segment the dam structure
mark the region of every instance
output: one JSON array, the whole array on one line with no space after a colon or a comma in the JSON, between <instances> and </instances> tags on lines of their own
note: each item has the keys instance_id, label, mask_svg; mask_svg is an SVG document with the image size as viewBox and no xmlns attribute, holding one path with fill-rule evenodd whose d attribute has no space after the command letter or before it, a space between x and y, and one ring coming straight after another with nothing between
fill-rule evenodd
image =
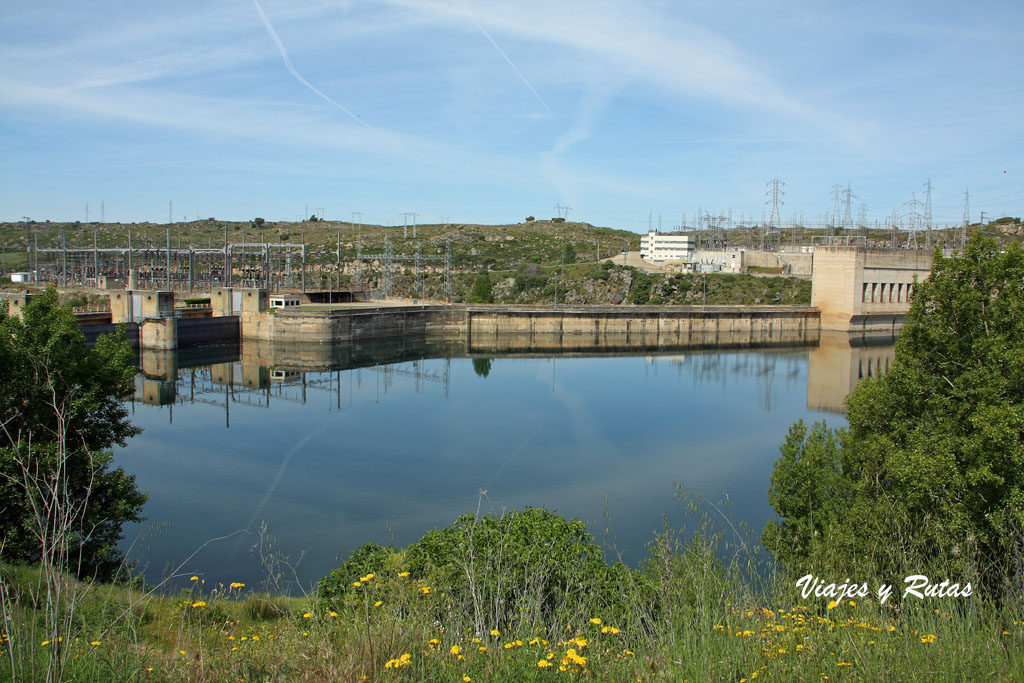
<instances>
[{"instance_id":1,"label":"dam structure","mask_svg":"<svg viewBox=\"0 0 1024 683\"><path fill-rule=\"evenodd\" d=\"M932 255L921 251L869 249L861 247L817 247L813 255L811 305L767 306L506 305L428 304L407 306L353 305L345 308L273 307L267 288L212 287L208 303L177 306L174 291L137 289L134 277L129 277L129 289L110 291L110 313L81 314L80 325L90 342L122 325L133 346L142 349L172 349L213 342L246 341L329 344L410 336L442 336L463 341L468 349L570 351L581 349L623 349L783 343L816 343L822 331L896 334L902 327L916 283L929 275ZM11 314L18 315L32 295L19 294L9 297Z\"/></svg>"}]
</instances>

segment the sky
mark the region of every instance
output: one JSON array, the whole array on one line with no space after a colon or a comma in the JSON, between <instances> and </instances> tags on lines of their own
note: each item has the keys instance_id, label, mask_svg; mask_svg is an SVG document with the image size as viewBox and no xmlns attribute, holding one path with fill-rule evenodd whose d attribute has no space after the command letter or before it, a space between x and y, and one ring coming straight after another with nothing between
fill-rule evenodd
<instances>
[{"instance_id":1,"label":"sky","mask_svg":"<svg viewBox=\"0 0 1024 683\"><path fill-rule=\"evenodd\" d=\"M851 213L880 221L912 212L912 199L924 202L929 178L934 221L960 223L968 189L971 218L1024 215L1024 3L1007 2L820 2L532 0L222 0L159 2L8 0L0 5L0 220L87 220L132 222L204 218L294 220L321 210L326 219L401 226L408 211L421 223L504 223L561 215L602 226L644 231L652 224L670 230L701 212L760 220L770 179L782 180L781 219L822 222L833 208L833 186L852 188Z\"/></svg>"}]
</instances>

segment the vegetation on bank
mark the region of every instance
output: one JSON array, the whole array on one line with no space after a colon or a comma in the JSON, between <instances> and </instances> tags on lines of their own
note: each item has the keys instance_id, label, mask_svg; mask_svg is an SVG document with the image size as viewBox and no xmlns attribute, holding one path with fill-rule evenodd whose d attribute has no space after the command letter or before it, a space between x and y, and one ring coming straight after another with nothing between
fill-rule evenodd
<instances>
[{"instance_id":1,"label":"vegetation on bank","mask_svg":"<svg viewBox=\"0 0 1024 683\"><path fill-rule=\"evenodd\" d=\"M936 258L929 281L919 284L889 373L858 385L849 400L850 429L793 425L771 478L770 500L779 516L761 536L773 559L713 505L686 498L699 523L685 530L667 524L637 568L610 562L583 524L541 509L464 516L403 549L367 544L302 598L259 592L238 583L211 586L197 572L176 595L129 580L119 585L102 584L43 551L36 565L14 564L0 553L0 603L3 619L1 676L16 680L315 680L448 681L581 679L648 680L1024 680L1024 543L1024 329L1024 251L976 237L958 259ZM42 509L66 510L55 527L38 514L27 522L45 547L65 550L81 547L79 516L88 506L62 504L60 471L23 484ZM279 585L276 571L267 585Z\"/></svg>"},{"instance_id":2,"label":"vegetation on bank","mask_svg":"<svg viewBox=\"0 0 1024 683\"><path fill-rule=\"evenodd\" d=\"M73 615L55 639L37 605L43 600L38 569L6 566L0 572L11 600L0 677L42 681L53 656L61 657L66 680L203 680L543 681L584 679L613 681L754 680L974 679L1020 680L1024 673L1024 621L1019 611L984 598L919 600L897 594L884 606L875 599L802 598L783 574L762 581L756 551L736 550L750 541L705 524L685 538L669 531L652 541L648 560L636 570L606 563L581 523L535 509L498 517L467 517L401 551L371 546L362 549L309 596L288 598L237 584L209 586L198 572L174 596L125 585L101 585L67 579L68 596L75 599Z\"/></svg>"}]
</instances>

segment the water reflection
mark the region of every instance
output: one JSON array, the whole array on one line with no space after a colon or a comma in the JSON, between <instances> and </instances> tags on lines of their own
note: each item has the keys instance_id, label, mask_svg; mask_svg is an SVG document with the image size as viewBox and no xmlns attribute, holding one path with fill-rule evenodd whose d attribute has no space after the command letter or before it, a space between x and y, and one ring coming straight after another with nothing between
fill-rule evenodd
<instances>
[{"instance_id":1,"label":"water reflection","mask_svg":"<svg viewBox=\"0 0 1024 683\"><path fill-rule=\"evenodd\" d=\"M868 336L838 332L822 332L819 344L810 351L808 361L807 408L813 410L846 414L845 400L859 380L865 377L885 374L894 359L894 336L885 334Z\"/></svg>"},{"instance_id":2,"label":"water reflection","mask_svg":"<svg viewBox=\"0 0 1024 683\"><path fill-rule=\"evenodd\" d=\"M591 523L598 532L609 514L614 535L609 539L629 562L639 561L666 513L680 521L674 481L714 500L725 493L733 503L731 518L758 530L771 515L766 496L770 472L788 428L796 419L822 419L821 411L839 410L858 373L885 369L885 349L852 338L815 337L794 342L730 340L724 348L702 338L687 344L621 352L575 344L572 352L553 353L554 339L538 348L507 342L489 343L420 338L339 346L258 344L194 349L174 353L146 351L140 355L133 420L145 430L116 455L150 497L143 514L152 522L168 524L149 552L135 552L152 581L193 553L206 540L242 531L229 541L207 545L186 568L217 581L259 582L260 560L249 551L264 520L289 558L303 558L298 575L306 583L323 575L364 541L408 545L432 527L446 525L466 511L544 506Z\"/></svg>"}]
</instances>

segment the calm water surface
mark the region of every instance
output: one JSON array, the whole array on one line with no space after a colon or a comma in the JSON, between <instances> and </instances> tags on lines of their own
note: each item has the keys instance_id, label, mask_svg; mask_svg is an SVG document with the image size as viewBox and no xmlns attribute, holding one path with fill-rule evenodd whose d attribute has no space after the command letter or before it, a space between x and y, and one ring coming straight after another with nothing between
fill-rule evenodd
<instances>
[{"instance_id":1,"label":"calm water surface","mask_svg":"<svg viewBox=\"0 0 1024 683\"><path fill-rule=\"evenodd\" d=\"M131 419L145 430L116 454L117 463L136 475L139 488L150 495L144 510L146 523L128 528L125 543L154 583L171 572L200 574L209 582L259 584L265 577L257 548L262 525L306 586L331 570L354 549L369 540L403 546L469 512L541 506L590 523L593 533L632 565L642 559L665 514L677 526L686 520L675 494L677 484L713 500L729 498L732 522L743 521L758 531L773 514L766 498L770 472L789 426L798 419L846 423L843 415L807 407L836 409L863 363L846 344L830 350L822 347L722 350L634 355L459 357L450 350L404 344L332 349L220 348L143 357Z\"/></svg>"}]
</instances>

